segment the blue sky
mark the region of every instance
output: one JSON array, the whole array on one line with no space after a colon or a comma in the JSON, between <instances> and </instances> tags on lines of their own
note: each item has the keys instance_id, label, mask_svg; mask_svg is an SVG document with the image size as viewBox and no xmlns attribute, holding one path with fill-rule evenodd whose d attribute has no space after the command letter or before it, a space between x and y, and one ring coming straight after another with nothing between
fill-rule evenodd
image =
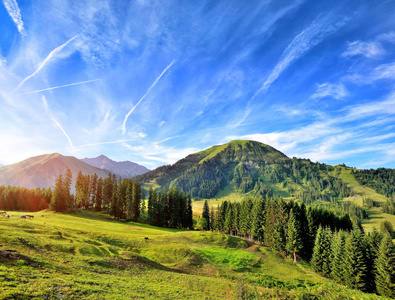
<instances>
[{"instance_id":1,"label":"blue sky","mask_svg":"<svg viewBox=\"0 0 395 300\"><path fill-rule=\"evenodd\" d=\"M126 1L40 1L1 0L0 13L0 164L9 164L40 154L56 152L81 158L104 154L115 160L130 160L152 168L165 164L173 163L191 153L235 139L252 139L271 145L291 157L300 157L330 164L344 163L360 168L395 167L395 1L210 1L160 1L148 0Z\"/></svg>"}]
</instances>

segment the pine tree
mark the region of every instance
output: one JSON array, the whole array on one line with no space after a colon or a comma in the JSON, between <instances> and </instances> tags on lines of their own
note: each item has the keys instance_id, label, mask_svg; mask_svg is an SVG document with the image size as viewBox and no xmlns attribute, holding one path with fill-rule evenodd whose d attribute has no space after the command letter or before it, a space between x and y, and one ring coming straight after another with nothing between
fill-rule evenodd
<instances>
[{"instance_id":1,"label":"pine tree","mask_svg":"<svg viewBox=\"0 0 395 300\"><path fill-rule=\"evenodd\" d=\"M392 241L392 237L386 234L381 243L378 258L376 262L376 284L377 290L380 295L385 296L391 298L395 298L395 245Z\"/></svg>"},{"instance_id":2,"label":"pine tree","mask_svg":"<svg viewBox=\"0 0 395 300\"><path fill-rule=\"evenodd\" d=\"M264 238L264 234L265 214L265 203L262 197L260 197L254 201L254 203L252 211L252 235L253 239L258 241L263 242Z\"/></svg>"},{"instance_id":3,"label":"pine tree","mask_svg":"<svg viewBox=\"0 0 395 300\"><path fill-rule=\"evenodd\" d=\"M345 247L345 235L343 231L336 232L332 240L331 251L332 251L331 266L331 276L335 281L339 283L343 283L345 279L344 273L345 263L344 259Z\"/></svg>"},{"instance_id":4,"label":"pine tree","mask_svg":"<svg viewBox=\"0 0 395 300\"><path fill-rule=\"evenodd\" d=\"M153 224L153 191L152 187L150 187L148 193L148 222L149 224Z\"/></svg>"},{"instance_id":5,"label":"pine tree","mask_svg":"<svg viewBox=\"0 0 395 300\"><path fill-rule=\"evenodd\" d=\"M274 243L274 228L276 221L276 219L275 208L278 202L274 199L268 199L266 203L266 217L265 224L264 239L264 243L269 247L273 247Z\"/></svg>"},{"instance_id":6,"label":"pine tree","mask_svg":"<svg viewBox=\"0 0 395 300\"><path fill-rule=\"evenodd\" d=\"M96 205L96 197L97 185L98 177L96 173L93 173L95 174L91 177L90 188L90 202L91 208L95 203Z\"/></svg>"},{"instance_id":7,"label":"pine tree","mask_svg":"<svg viewBox=\"0 0 395 300\"><path fill-rule=\"evenodd\" d=\"M233 235L232 229L233 225L233 205L231 204L229 204L227 208L227 210L224 225L224 231L228 234Z\"/></svg>"},{"instance_id":8,"label":"pine tree","mask_svg":"<svg viewBox=\"0 0 395 300\"><path fill-rule=\"evenodd\" d=\"M325 276L329 277L331 272L330 264L331 254L331 246L332 234L329 228L324 229L320 226L317 232L316 236L315 245L313 250L313 254L311 262L312 266L315 271L324 275Z\"/></svg>"},{"instance_id":9,"label":"pine tree","mask_svg":"<svg viewBox=\"0 0 395 300\"><path fill-rule=\"evenodd\" d=\"M357 229L354 229L346 240L345 249L345 282L349 287L366 291L367 275L367 270L366 261L363 244L362 235L361 231Z\"/></svg>"},{"instance_id":10,"label":"pine tree","mask_svg":"<svg viewBox=\"0 0 395 300\"><path fill-rule=\"evenodd\" d=\"M131 209L132 215L132 219L135 221L137 221L140 215L140 211L141 195L141 188L140 184L136 182L132 182L132 190L133 194L132 207L132 211Z\"/></svg>"},{"instance_id":11,"label":"pine tree","mask_svg":"<svg viewBox=\"0 0 395 300\"><path fill-rule=\"evenodd\" d=\"M281 198L279 199L277 208L275 211L275 215L274 236L274 249L280 252L285 252L286 244L286 226L288 221L287 218L286 205L283 199Z\"/></svg>"},{"instance_id":12,"label":"pine tree","mask_svg":"<svg viewBox=\"0 0 395 300\"><path fill-rule=\"evenodd\" d=\"M70 169L68 168L65 173L64 179L63 182L64 195L65 199L65 204L67 208L68 209L72 209L74 206L73 199L71 196L71 191L72 177L72 173Z\"/></svg>"},{"instance_id":13,"label":"pine tree","mask_svg":"<svg viewBox=\"0 0 395 300\"><path fill-rule=\"evenodd\" d=\"M205 223L203 222L201 223L206 225L204 226L207 226L202 229L204 230L208 230L210 227L210 215L209 208L207 200L205 200L204 203L203 209L202 218L205 219Z\"/></svg>"},{"instance_id":14,"label":"pine tree","mask_svg":"<svg viewBox=\"0 0 395 300\"><path fill-rule=\"evenodd\" d=\"M187 213L187 218L186 227L190 229L193 229L193 217L192 202L192 198L191 193L188 193L187 198L187 210L186 215Z\"/></svg>"},{"instance_id":15,"label":"pine tree","mask_svg":"<svg viewBox=\"0 0 395 300\"><path fill-rule=\"evenodd\" d=\"M102 178L100 177L97 182L97 185L95 198L96 202L95 203L95 207L96 211L101 211L102 206L103 192L103 188L104 182Z\"/></svg>"},{"instance_id":16,"label":"pine tree","mask_svg":"<svg viewBox=\"0 0 395 300\"><path fill-rule=\"evenodd\" d=\"M291 209L287 225L286 238L287 236L286 245L286 249L289 253L293 253L294 261L295 265L297 263L296 256L296 254L300 252L302 248L302 243L301 236L302 234L300 230L300 225L296 219L292 209Z\"/></svg>"},{"instance_id":17,"label":"pine tree","mask_svg":"<svg viewBox=\"0 0 395 300\"><path fill-rule=\"evenodd\" d=\"M104 181L103 193L104 207L109 212L110 212L111 202L113 191L113 184L112 175L113 174L109 173L108 177L105 178Z\"/></svg>"},{"instance_id":18,"label":"pine tree","mask_svg":"<svg viewBox=\"0 0 395 300\"><path fill-rule=\"evenodd\" d=\"M125 220L128 221L132 219L133 211L133 183L129 181L127 185L126 191L125 204L126 211L125 212Z\"/></svg>"},{"instance_id":19,"label":"pine tree","mask_svg":"<svg viewBox=\"0 0 395 300\"><path fill-rule=\"evenodd\" d=\"M63 177L61 173L55 183L55 187L52 196L50 205L50 209L55 211L62 212L66 211L67 206L66 205L65 201L66 201L65 197L63 181Z\"/></svg>"}]
</instances>

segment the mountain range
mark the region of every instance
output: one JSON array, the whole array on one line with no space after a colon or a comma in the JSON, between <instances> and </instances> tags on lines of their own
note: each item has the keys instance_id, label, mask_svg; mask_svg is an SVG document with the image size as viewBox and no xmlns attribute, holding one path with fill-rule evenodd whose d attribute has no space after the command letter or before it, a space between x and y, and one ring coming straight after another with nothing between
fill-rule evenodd
<instances>
[{"instance_id":1,"label":"mountain range","mask_svg":"<svg viewBox=\"0 0 395 300\"><path fill-rule=\"evenodd\" d=\"M120 177L125 178L129 178L134 176L143 174L149 171L147 168L136 163L129 161L125 161L117 162L103 155L101 155L95 158L85 158L80 160L90 165L100 169L109 171L114 174Z\"/></svg>"},{"instance_id":2,"label":"mountain range","mask_svg":"<svg viewBox=\"0 0 395 300\"><path fill-rule=\"evenodd\" d=\"M71 156L64 156L58 153L52 153L29 158L18 163L5 166L0 168L0 185L22 186L28 188L43 188L54 187L55 181L59 174L64 174L69 167L73 175L73 187L79 170L85 175L94 175L95 173L100 177L105 177L111 172L119 177L127 178L133 175L140 174L149 169L130 162L116 162L107 158L103 155L93 159L85 158L86 162ZM130 171L126 170L128 166L132 167ZM103 168L108 166L110 170Z\"/></svg>"}]
</instances>

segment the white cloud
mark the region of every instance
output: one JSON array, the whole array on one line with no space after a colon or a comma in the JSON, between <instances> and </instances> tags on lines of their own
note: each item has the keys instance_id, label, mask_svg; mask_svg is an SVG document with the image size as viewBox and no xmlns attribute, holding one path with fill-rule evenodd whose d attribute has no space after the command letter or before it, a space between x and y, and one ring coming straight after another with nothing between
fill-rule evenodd
<instances>
[{"instance_id":1,"label":"white cloud","mask_svg":"<svg viewBox=\"0 0 395 300\"><path fill-rule=\"evenodd\" d=\"M355 56L360 55L364 56L368 58L372 58L380 56L384 54L385 52L380 43L376 41L363 42L361 41L355 41L349 43L346 51L342 53L343 58L344 57L351 57Z\"/></svg>"},{"instance_id":2,"label":"white cloud","mask_svg":"<svg viewBox=\"0 0 395 300\"><path fill-rule=\"evenodd\" d=\"M327 83L318 84L316 92L310 97L313 99L320 99L326 97L330 97L334 98L338 100L343 98L347 96L348 92L344 85L342 83L338 84L332 84L327 82Z\"/></svg>"},{"instance_id":3,"label":"white cloud","mask_svg":"<svg viewBox=\"0 0 395 300\"><path fill-rule=\"evenodd\" d=\"M21 35L25 37L26 33L24 27L24 23L22 20L22 18L20 10L18 4L16 0L3 0L3 3L8 13L12 19Z\"/></svg>"},{"instance_id":4,"label":"white cloud","mask_svg":"<svg viewBox=\"0 0 395 300\"><path fill-rule=\"evenodd\" d=\"M168 147L161 145L158 143L146 143L142 145L136 146L132 146L126 143L121 144L131 152L131 154L141 156L145 159L162 163L169 164L174 164L174 163L190 154L194 153L199 151L201 149L190 147L180 149L173 147Z\"/></svg>"},{"instance_id":5,"label":"white cloud","mask_svg":"<svg viewBox=\"0 0 395 300\"><path fill-rule=\"evenodd\" d=\"M274 81L279 77L284 70L296 60L302 56L313 47L317 46L319 44L329 35L336 31L346 23L348 19L344 18L338 20L332 15L321 16L321 15L313 21L310 25L294 38L284 51L281 56L279 61L259 90L253 95L252 99L254 99L258 94L266 92Z\"/></svg>"},{"instance_id":6,"label":"white cloud","mask_svg":"<svg viewBox=\"0 0 395 300\"><path fill-rule=\"evenodd\" d=\"M162 72L156 79L152 85L150 86L146 92L140 99L132 108L126 115L123 122L122 127L122 134L124 135L126 132L126 123L130 115L137 107L148 94L151 90L157 83L160 79L166 72L175 62L175 60L173 60Z\"/></svg>"},{"instance_id":7,"label":"white cloud","mask_svg":"<svg viewBox=\"0 0 395 300\"><path fill-rule=\"evenodd\" d=\"M33 77L53 58L65 47L77 37L79 35L77 35L73 37L60 46L56 48L52 51L49 54L36 70L31 74L24 78L18 85L14 91L14 92L21 88L24 83Z\"/></svg>"},{"instance_id":8,"label":"white cloud","mask_svg":"<svg viewBox=\"0 0 395 300\"><path fill-rule=\"evenodd\" d=\"M63 133L67 139L69 143L72 150L74 150L74 147L72 142L69 136L61 125L55 118L51 118L51 119L55 124Z\"/></svg>"},{"instance_id":9,"label":"white cloud","mask_svg":"<svg viewBox=\"0 0 395 300\"><path fill-rule=\"evenodd\" d=\"M46 113L50 110L49 109L48 103L45 96L43 95L42 94L41 98L44 110Z\"/></svg>"}]
</instances>

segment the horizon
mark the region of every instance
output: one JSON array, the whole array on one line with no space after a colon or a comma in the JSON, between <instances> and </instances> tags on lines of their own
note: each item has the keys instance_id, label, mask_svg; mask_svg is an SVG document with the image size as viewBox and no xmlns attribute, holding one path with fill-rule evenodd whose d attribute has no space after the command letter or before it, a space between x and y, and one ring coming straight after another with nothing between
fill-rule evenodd
<instances>
[{"instance_id":1,"label":"horizon","mask_svg":"<svg viewBox=\"0 0 395 300\"><path fill-rule=\"evenodd\" d=\"M362 4L357 1L280 1L217 1L152 3L144 0L111 2L106 0L96 1L64 2L60 4L3 0L0 4L0 96L0 164L9 165L34 156L55 153L80 158L93 158L102 154L115 161L131 161L151 169L176 162L190 154L238 139L254 140L269 145L288 156L308 159L331 165L343 164L361 169L395 166L395 3L370 2Z\"/></svg>"}]
</instances>

